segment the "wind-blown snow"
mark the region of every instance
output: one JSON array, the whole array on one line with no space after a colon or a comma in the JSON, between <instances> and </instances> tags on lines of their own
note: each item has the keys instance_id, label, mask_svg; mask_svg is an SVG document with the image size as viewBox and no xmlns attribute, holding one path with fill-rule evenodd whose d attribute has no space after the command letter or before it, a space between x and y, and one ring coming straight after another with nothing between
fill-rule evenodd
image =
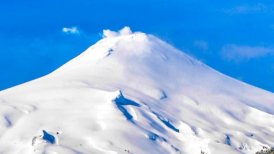
<instances>
[{"instance_id":1,"label":"wind-blown snow","mask_svg":"<svg viewBox=\"0 0 274 154\"><path fill-rule=\"evenodd\" d=\"M274 146L274 97L273 93L259 89L221 74L155 37L139 32L132 33L130 28L126 27L118 32L104 30L105 37L80 55L49 75L7 90L0 92L0 154L38 154L42 153L51 154L55 153L66 154L119 154L123 153L138 154L180 153L195 154L245 153L250 154L260 150L264 147Z\"/></svg>"},{"instance_id":2,"label":"wind-blown snow","mask_svg":"<svg viewBox=\"0 0 274 154\"><path fill-rule=\"evenodd\" d=\"M122 28L119 32L112 31L108 29L104 30L103 31L103 37L115 37L119 36L128 35L132 34L132 32L130 28L126 26L127 27Z\"/></svg>"}]
</instances>

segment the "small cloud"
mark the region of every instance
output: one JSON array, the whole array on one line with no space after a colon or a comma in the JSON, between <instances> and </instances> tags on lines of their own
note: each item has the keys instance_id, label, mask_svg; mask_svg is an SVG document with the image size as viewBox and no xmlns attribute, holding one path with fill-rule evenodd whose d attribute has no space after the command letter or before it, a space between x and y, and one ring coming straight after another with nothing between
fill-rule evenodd
<instances>
[{"instance_id":1,"label":"small cloud","mask_svg":"<svg viewBox=\"0 0 274 154\"><path fill-rule=\"evenodd\" d=\"M106 38L110 37L114 37L119 36L128 35L132 34L132 32L130 28L130 27L127 26L125 27L118 31L119 32L108 30L110 29L103 30L103 37L107 37Z\"/></svg>"},{"instance_id":2,"label":"small cloud","mask_svg":"<svg viewBox=\"0 0 274 154\"><path fill-rule=\"evenodd\" d=\"M109 30L110 29L105 29L107 30L103 30L103 37L107 37L105 38L111 37L115 37L119 35L117 32Z\"/></svg>"},{"instance_id":3,"label":"small cloud","mask_svg":"<svg viewBox=\"0 0 274 154\"><path fill-rule=\"evenodd\" d=\"M229 60L238 62L240 61L253 59L263 57L267 55L274 55L274 48L265 47L261 46L248 46L240 45L230 44L224 46L221 51L222 56L227 60Z\"/></svg>"},{"instance_id":4,"label":"small cloud","mask_svg":"<svg viewBox=\"0 0 274 154\"><path fill-rule=\"evenodd\" d=\"M228 9L224 11L228 13L231 14L240 14L255 13L260 13L265 12L269 9L268 8L266 5L259 3L252 5L247 5L247 4L235 6L234 8Z\"/></svg>"},{"instance_id":5,"label":"small cloud","mask_svg":"<svg viewBox=\"0 0 274 154\"><path fill-rule=\"evenodd\" d=\"M64 27L63 29L62 27L62 32L68 34L79 34L80 32L77 27Z\"/></svg>"},{"instance_id":6,"label":"small cloud","mask_svg":"<svg viewBox=\"0 0 274 154\"><path fill-rule=\"evenodd\" d=\"M121 35L128 35L132 34L132 32L130 28L130 27L127 26L123 28L119 31L120 36Z\"/></svg>"},{"instance_id":7,"label":"small cloud","mask_svg":"<svg viewBox=\"0 0 274 154\"><path fill-rule=\"evenodd\" d=\"M193 45L196 47L205 51L206 50L208 50L209 46L208 47L208 42L207 42L203 40L196 40L198 41L194 41Z\"/></svg>"}]
</instances>

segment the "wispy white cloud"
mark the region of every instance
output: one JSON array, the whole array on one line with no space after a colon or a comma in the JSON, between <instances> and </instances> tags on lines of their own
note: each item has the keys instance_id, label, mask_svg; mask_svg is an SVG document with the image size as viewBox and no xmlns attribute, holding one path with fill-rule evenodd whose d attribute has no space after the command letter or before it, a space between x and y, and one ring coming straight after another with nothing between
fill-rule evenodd
<instances>
[{"instance_id":1,"label":"wispy white cloud","mask_svg":"<svg viewBox=\"0 0 274 154\"><path fill-rule=\"evenodd\" d=\"M115 37L119 35L117 32L109 30L110 29L107 29L103 30L103 37Z\"/></svg>"},{"instance_id":2,"label":"wispy white cloud","mask_svg":"<svg viewBox=\"0 0 274 154\"><path fill-rule=\"evenodd\" d=\"M124 35L128 35L132 34L132 32L130 28L130 27L127 26L123 28L117 32L116 31L108 30L110 29L103 30L103 37L114 37Z\"/></svg>"},{"instance_id":3,"label":"wispy white cloud","mask_svg":"<svg viewBox=\"0 0 274 154\"><path fill-rule=\"evenodd\" d=\"M257 58L263 57L269 55L274 55L274 48L261 46L250 46L240 45L230 44L224 46L221 51L222 56L227 60L236 61L236 62L248 60L252 59Z\"/></svg>"},{"instance_id":4,"label":"wispy white cloud","mask_svg":"<svg viewBox=\"0 0 274 154\"><path fill-rule=\"evenodd\" d=\"M121 35L128 35L132 34L131 28L127 26L126 26L120 30L119 33Z\"/></svg>"},{"instance_id":5,"label":"wispy white cloud","mask_svg":"<svg viewBox=\"0 0 274 154\"><path fill-rule=\"evenodd\" d=\"M269 7L267 5L260 3L256 3L258 4L249 5L251 4L245 4L239 5L229 9L227 9L224 11L230 14L239 14L254 13L260 13L265 12L269 10Z\"/></svg>"},{"instance_id":6,"label":"wispy white cloud","mask_svg":"<svg viewBox=\"0 0 274 154\"><path fill-rule=\"evenodd\" d=\"M68 34L79 34L80 32L78 28L76 27L64 27L63 29L62 27L62 32Z\"/></svg>"},{"instance_id":7,"label":"wispy white cloud","mask_svg":"<svg viewBox=\"0 0 274 154\"><path fill-rule=\"evenodd\" d=\"M194 41L193 45L196 47L205 51L206 49L207 51L209 47L208 42L207 42L203 40L197 40L195 41Z\"/></svg>"}]
</instances>

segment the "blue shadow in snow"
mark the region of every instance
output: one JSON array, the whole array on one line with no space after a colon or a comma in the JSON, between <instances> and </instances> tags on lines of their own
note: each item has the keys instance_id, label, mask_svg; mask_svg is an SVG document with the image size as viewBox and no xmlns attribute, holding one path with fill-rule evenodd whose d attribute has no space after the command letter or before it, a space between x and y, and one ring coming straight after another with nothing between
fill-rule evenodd
<instances>
[{"instance_id":1,"label":"blue shadow in snow","mask_svg":"<svg viewBox=\"0 0 274 154\"><path fill-rule=\"evenodd\" d=\"M230 146L231 146L231 137L228 135L226 135L226 138L225 143Z\"/></svg>"},{"instance_id":2,"label":"blue shadow in snow","mask_svg":"<svg viewBox=\"0 0 274 154\"><path fill-rule=\"evenodd\" d=\"M136 102L131 100L124 97L121 91L120 92L120 93L118 97L114 99L114 102L118 105L131 105L135 106L140 107L140 104L136 103Z\"/></svg>"},{"instance_id":3,"label":"blue shadow in snow","mask_svg":"<svg viewBox=\"0 0 274 154\"><path fill-rule=\"evenodd\" d=\"M154 141L158 140L162 141L167 142L167 140L165 138L161 137L158 135L152 132L149 132L148 137L150 140Z\"/></svg>"},{"instance_id":4,"label":"blue shadow in snow","mask_svg":"<svg viewBox=\"0 0 274 154\"><path fill-rule=\"evenodd\" d=\"M162 92L162 97L161 95L160 100L166 99L167 98L167 94L163 91Z\"/></svg>"},{"instance_id":5,"label":"blue shadow in snow","mask_svg":"<svg viewBox=\"0 0 274 154\"><path fill-rule=\"evenodd\" d=\"M155 114L159 120L160 120L168 127L174 131L178 133L179 133L179 129L178 129L168 120L167 120L155 112L152 113Z\"/></svg>"},{"instance_id":6,"label":"blue shadow in snow","mask_svg":"<svg viewBox=\"0 0 274 154\"><path fill-rule=\"evenodd\" d=\"M127 119L128 120L132 121L133 117L127 110L127 109L120 105L118 105L116 104L118 108L124 115Z\"/></svg>"},{"instance_id":7,"label":"blue shadow in snow","mask_svg":"<svg viewBox=\"0 0 274 154\"><path fill-rule=\"evenodd\" d=\"M49 143L54 144L55 144L56 140L55 142L55 137L44 130L43 131L43 138L41 138Z\"/></svg>"},{"instance_id":8,"label":"blue shadow in snow","mask_svg":"<svg viewBox=\"0 0 274 154\"><path fill-rule=\"evenodd\" d=\"M165 139L165 138L158 135L152 132L149 132L148 137L151 141L155 141L160 140L158 141L164 142L168 144L177 152L181 153L179 149L167 141L167 139Z\"/></svg>"},{"instance_id":9,"label":"blue shadow in snow","mask_svg":"<svg viewBox=\"0 0 274 154\"><path fill-rule=\"evenodd\" d=\"M122 106L126 105L130 105L140 107L140 104L137 103L131 100L124 97L121 91L120 92L120 93L118 97L113 100L118 108L124 115L127 119L128 120L132 121L133 117L127 110L125 107Z\"/></svg>"},{"instance_id":10,"label":"blue shadow in snow","mask_svg":"<svg viewBox=\"0 0 274 154\"><path fill-rule=\"evenodd\" d=\"M152 127L160 132L165 133L166 133L166 131L164 127L163 127L159 124L147 114L144 112L142 112L142 114L147 120Z\"/></svg>"},{"instance_id":11,"label":"blue shadow in snow","mask_svg":"<svg viewBox=\"0 0 274 154\"><path fill-rule=\"evenodd\" d=\"M4 116L5 122L6 120L6 125L7 127L11 127L12 125L12 123L8 116Z\"/></svg>"}]
</instances>

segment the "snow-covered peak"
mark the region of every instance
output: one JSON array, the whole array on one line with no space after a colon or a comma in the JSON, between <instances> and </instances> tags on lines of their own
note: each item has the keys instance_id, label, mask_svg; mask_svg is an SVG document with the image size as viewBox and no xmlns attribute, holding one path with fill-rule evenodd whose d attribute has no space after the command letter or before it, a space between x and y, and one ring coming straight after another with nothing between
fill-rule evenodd
<instances>
[{"instance_id":1,"label":"snow-covered peak","mask_svg":"<svg viewBox=\"0 0 274 154\"><path fill-rule=\"evenodd\" d=\"M198 154L241 153L254 153L265 147L273 147L274 139L274 122L273 118L274 112L274 94L246 84L226 76L218 72L154 36L139 32L132 32L130 28L126 27L117 32L104 29L104 37L81 54L52 73L44 77L10 89L0 92L0 154L65 153L126 154L138 153L147 154L161 153L165 154L174 153Z\"/></svg>"},{"instance_id":2,"label":"snow-covered peak","mask_svg":"<svg viewBox=\"0 0 274 154\"><path fill-rule=\"evenodd\" d=\"M140 32L137 32L126 35L118 35L114 37L106 37L99 41L94 45L90 47L80 55L54 72L53 75L66 74L69 75L61 75L72 80L75 78L82 78L87 83L97 80L92 77L88 78L86 77L96 75L100 79L104 79L104 84L101 88L107 86L114 90L121 89L128 87L133 84L134 89L141 81L145 83L140 85L140 89L152 89L146 92L155 97L160 97L162 89L169 90L169 89L178 90L183 86L191 86L195 84L199 85L203 84L207 84L211 78L215 78L215 75L212 76L212 72L216 73L205 65L182 52L154 36ZM206 78L202 78L197 74L202 74ZM122 31L128 31L124 27L119 33ZM101 82L94 81L100 85ZM94 70L92 71L86 71L88 70ZM204 82L206 79L208 82Z\"/></svg>"}]
</instances>

